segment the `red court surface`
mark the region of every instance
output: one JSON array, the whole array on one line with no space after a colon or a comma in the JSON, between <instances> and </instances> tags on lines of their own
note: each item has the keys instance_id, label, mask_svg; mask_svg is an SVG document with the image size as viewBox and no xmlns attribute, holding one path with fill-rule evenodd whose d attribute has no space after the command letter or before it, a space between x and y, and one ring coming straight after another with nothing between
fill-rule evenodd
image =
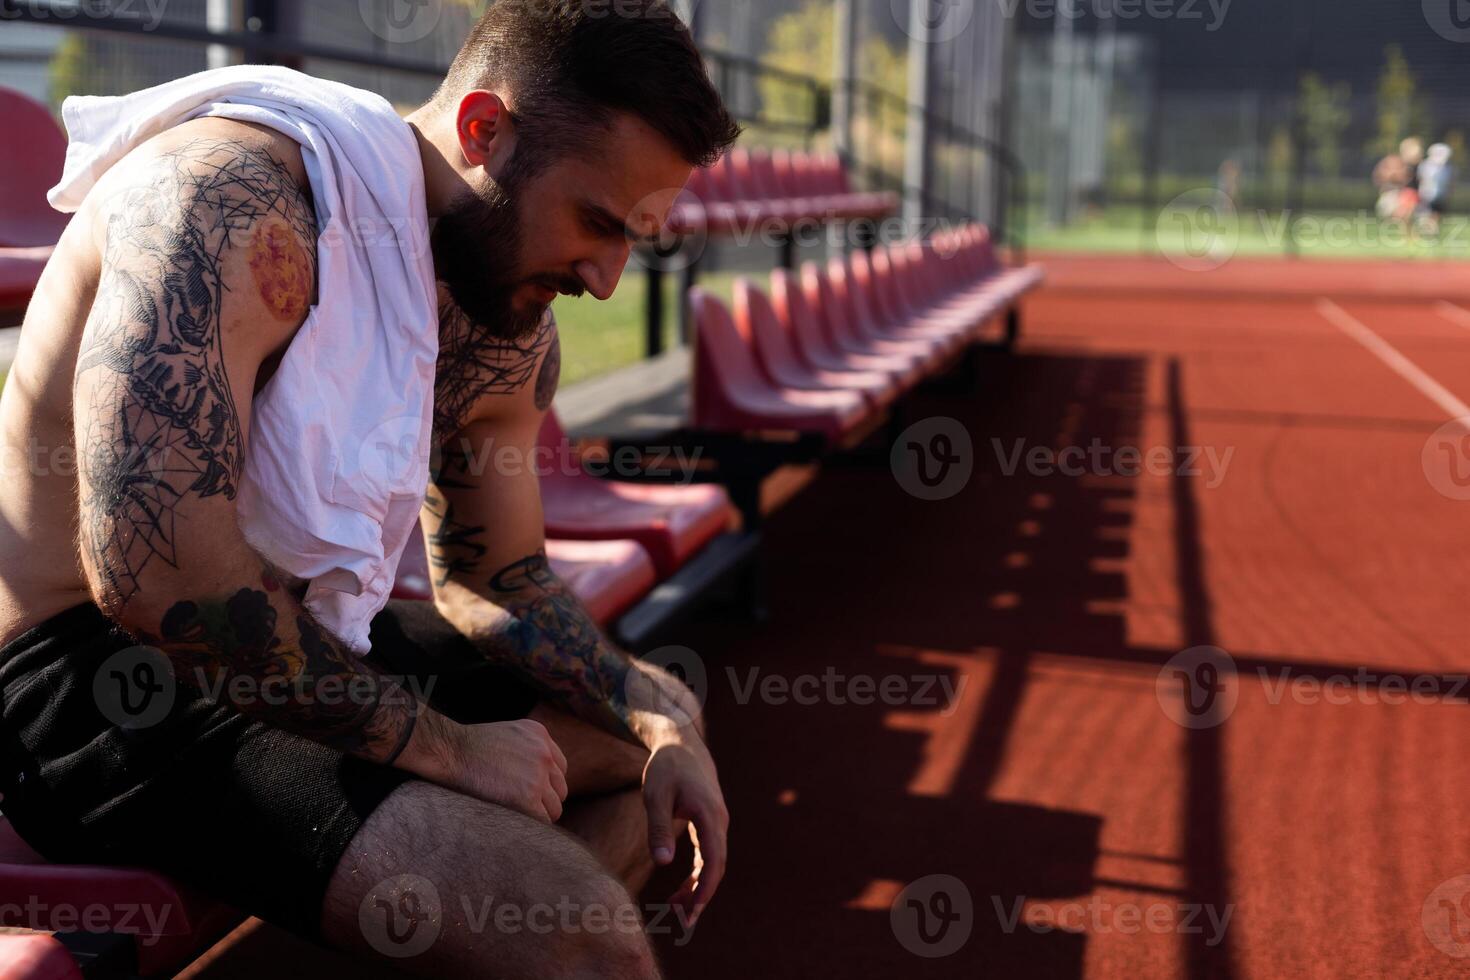
<instances>
[{"instance_id":1,"label":"red court surface","mask_svg":"<svg viewBox=\"0 0 1470 980\"><path fill-rule=\"evenodd\" d=\"M833 466L770 521L766 554L771 617L759 626L721 617L690 628L682 638L708 670L710 731L733 815L730 874L708 915L682 946L677 927L658 944L672 978L947 977L1427 977L1467 973L1470 912L1470 804L1469 708L1455 675L1468 669L1463 573L1470 548L1470 506L1435 490L1447 477L1423 466L1425 443L1452 414L1367 347L1344 317L1369 330L1456 398L1470 400L1470 314L1412 290L1406 298L1339 276L1339 289L1135 292L1159 270L1135 267L1104 291L1075 289L1067 275L1027 305L1027 333L1017 355L986 354L980 391L924 394L909 416L954 416L972 433L974 474L959 496L931 503L906 494L885 464ZM1167 464L1140 475L1005 472L1020 439L1025 447L1155 448ZM1179 683L1160 669L1181 650L1216 644L1236 667L1212 727L1184 727ZM957 878L969 894L919 906L932 915L970 913L937 941L971 931L952 955L930 958L900 890L929 874ZM258 933L203 976L307 976L332 968ZM926 704L854 704L858 678L898 678L914 696L927 676L961 687L948 712ZM807 705L761 695L761 680L836 676L838 696ZM1195 476L1174 472L1189 446L1208 450ZM1395 696L1394 678L1420 683L1418 701Z\"/></svg>"}]
</instances>

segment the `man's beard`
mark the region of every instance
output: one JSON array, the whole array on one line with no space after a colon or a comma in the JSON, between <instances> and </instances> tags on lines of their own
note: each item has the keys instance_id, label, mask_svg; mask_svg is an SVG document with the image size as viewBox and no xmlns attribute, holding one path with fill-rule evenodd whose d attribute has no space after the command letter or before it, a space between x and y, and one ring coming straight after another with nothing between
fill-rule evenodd
<instances>
[{"instance_id":1,"label":"man's beard","mask_svg":"<svg viewBox=\"0 0 1470 980\"><path fill-rule=\"evenodd\" d=\"M519 194L530 169L518 147L499 181L487 177L485 184L438 218L430 240L437 278L444 282L453 300L464 313L484 331L486 338L515 341L528 336L541 323L547 308L538 305L517 310L513 304L514 294L524 283L515 279L522 259L523 225Z\"/></svg>"}]
</instances>

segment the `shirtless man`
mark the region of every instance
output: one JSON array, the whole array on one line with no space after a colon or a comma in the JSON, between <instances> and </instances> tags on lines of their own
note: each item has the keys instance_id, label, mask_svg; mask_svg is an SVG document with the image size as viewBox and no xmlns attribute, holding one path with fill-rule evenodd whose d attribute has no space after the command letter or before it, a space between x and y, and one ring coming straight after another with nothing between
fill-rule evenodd
<instances>
[{"instance_id":1,"label":"shirtless man","mask_svg":"<svg viewBox=\"0 0 1470 980\"><path fill-rule=\"evenodd\" d=\"M725 150L737 134L686 31L658 0L621 0L617 5L501 0L479 22L440 90L409 118L422 157L440 303L434 433L444 462L432 475L421 517L433 571L433 603L392 603L371 623L371 652L361 658L303 607L304 583L280 574L249 546L236 520L253 409L315 301L319 225L300 146L279 131L218 117L178 125L134 149L99 181L70 224L27 312L20 350L0 403L0 449L49 448L48 466L7 467L0 484L0 793L16 830L52 861L146 865L354 955L381 956L369 912L404 915L406 924L434 932L427 947L393 963L423 976L658 976L630 899L687 828L697 848L692 876L671 900L694 916L707 904L724 872L727 813L696 707L687 688L612 648L547 564L537 477L529 466L498 474L466 464L486 445L530 453L558 380L559 344L548 304L558 294L612 295L634 241L652 236L664 214L640 206ZM106 658L142 642L162 651L180 684L167 716L130 730L110 722L93 692ZM552 929L496 928L499 908L569 908ZM283 678L292 697L232 697Z\"/></svg>"}]
</instances>

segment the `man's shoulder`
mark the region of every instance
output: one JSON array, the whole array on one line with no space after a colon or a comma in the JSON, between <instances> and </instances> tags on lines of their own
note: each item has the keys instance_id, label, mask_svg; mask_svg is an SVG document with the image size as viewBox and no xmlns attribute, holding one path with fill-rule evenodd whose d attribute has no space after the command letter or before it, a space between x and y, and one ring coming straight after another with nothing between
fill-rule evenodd
<instances>
[{"instance_id":1,"label":"man's shoulder","mask_svg":"<svg viewBox=\"0 0 1470 980\"><path fill-rule=\"evenodd\" d=\"M445 300L440 307L440 352L436 371L435 428L441 439L452 435L473 422L536 425L550 407L559 383L561 362L560 334L554 313L549 308L537 328L524 338L510 340L490 337L450 301Z\"/></svg>"},{"instance_id":2,"label":"man's shoulder","mask_svg":"<svg viewBox=\"0 0 1470 980\"><path fill-rule=\"evenodd\" d=\"M300 325L316 296L316 222L298 146L288 138L259 126L220 119L199 119L176 127L138 147L108 173L89 198L88 215L105 268L123 272L144 289L186 287L194 306L225 330L239 324L273 350ZM215 303L205 299L211 292L219 297Z\"/></svg>"}]
</instances>

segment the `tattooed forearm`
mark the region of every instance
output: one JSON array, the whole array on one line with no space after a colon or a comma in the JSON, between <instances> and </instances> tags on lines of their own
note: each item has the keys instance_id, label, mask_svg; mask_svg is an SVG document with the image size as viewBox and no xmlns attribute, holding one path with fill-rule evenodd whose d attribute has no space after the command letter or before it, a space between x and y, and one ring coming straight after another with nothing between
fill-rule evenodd
<instances>
[{"instance_id":1,"label":"tattooed forearm","mask_svg":"<svg viewBox=\"0 0 1470 980\"><path fill-rule=\"evenodd\" d=\"M426 499L422 515L426 532L428 556L436 587L444 587L453 576L472 575L487 550L481 539L486 529L482 526L464 524L456 520L452 502L442 493L431 487Z\"/></svg>"},{"instance_id":2,"label":"tattooed forearm","mask_svg":"<svg viewBox=\"0 0 1470 980\"><path fill-rule=\"evenodd\" d=\"M165 613L154 642L166 651L179 678L202 690L217 692L243 713L288 731L309 732L315 740L337 750L391 764L408 743L417 717L417 701L400 683L373 671L342 649L305 613L296 615L293 644L278 630L278 610L265 590L245 588L220 601L179 601ZM263 584L274 593L278 588L268 577Z\"/></svg>"},{"instance_id":3,"label":"tattooed forearm","mask_svg":"<svg viewBox=\"0 0 1470 980\"><path fill-rule=\"evenodd\" d=\"M222 269L229 249L250 248L249 262L267 309L282 319L304 315L315 273L314 258L298 243L315 239L313 213L282 164L262 151L225 141L196 140L161 158L150 175L123 188L121 201L107 221L102 274L77 363L75 384L91 404L107 407L78 426L78 449L83 468L82 542L100 581L99 598L110 612L119 612L138 590L144 569L155 560L177 567L176 511L186 496L235 498L243 461L242 427L224 365L220 313L227 292Z\"/></svg>"},{"instance_id":4,"label":"tattooed forearm","mask_svg":"<svg viewBox=\"0 0 1470 980\"><path fill-rule=\"evenodd\" d=\"M488 599L512 618L494 628L471 633L486 653L499 660L522 667L552 698L576 713L628 738L634 731L624 696L629 667L628 658L609 644L580 601L554 573L543 550L497 571L488 581Z\"/></svg>"}]
</instances>

